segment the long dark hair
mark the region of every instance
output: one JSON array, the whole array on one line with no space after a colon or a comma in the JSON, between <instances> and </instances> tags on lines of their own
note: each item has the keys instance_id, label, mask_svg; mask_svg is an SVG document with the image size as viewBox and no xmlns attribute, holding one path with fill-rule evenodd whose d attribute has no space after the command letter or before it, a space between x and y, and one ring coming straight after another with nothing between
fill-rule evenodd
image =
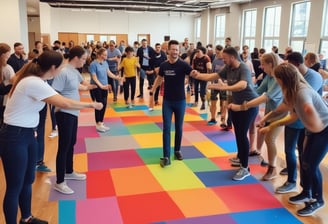
<instances>
[{"instance_id":1,"label":"long dark hair","mask_svg":"<svg viewBox=\"0 0 328 224\"><path fill-rule=\"evenodd\" d=\"M11 96L15 89L17 85L22 79L30 76L34 76L41 77L54 65L56 69L57 68L61 65L63 61L63 57L61 53L53 51L44 51L40 56L29 63L24 65L22 69L19 70L16 74L16 78L14 82L13 86L9 94L9 96Z\"/></svg>"}]
</instances>

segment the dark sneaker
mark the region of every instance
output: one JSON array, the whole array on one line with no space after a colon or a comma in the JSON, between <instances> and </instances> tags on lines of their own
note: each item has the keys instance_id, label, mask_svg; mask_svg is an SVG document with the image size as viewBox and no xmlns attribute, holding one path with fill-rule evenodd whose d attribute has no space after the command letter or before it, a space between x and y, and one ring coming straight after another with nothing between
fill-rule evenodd
<instances>
[{"instance_id":1,"label":"dark sneaker","mask_svg":"<svg viewBox=\"0 0 328 224\"><path fill-rule=\"evenodd\" d=\"M213 125L217 124L217 121L214 119L212 119L206 123L209 125Z\"/></svg>"},{"instance_id":2,"label":"dark sneaker","mask_svg":"<svg viewBox=\"0 0 328 224\"><path fill-rule=\"evenodd\" d=\"M319 202L315 201L313 202L307 202L306 201L305 206L304 208L297 211L297 214L300 216L310 216L312 215L324 206L324 202Z\"/></svg>"},{"instance_id":3,"label":"dark sneaker","mask_svg":"<svg viewBox=\"0 0 328 224\"><path fill-rule=\"evenodd\" d=\"M171 163L170 159L167 157L162 157L164 158L160 158L160 166L163 167L170 165Z\"/></svg>"},{"instance_id":4,"label":"dark sneaker","mask_svg":"<svg viewBox=\"0 0 328 224\"><path fill-rule=\"evenodd\" d=\"M28 221L26 221L20 220L19 224L48 224L48 221L41 220L37 218L32 216Z\"/></svg>"},{"instance_id":5,"label":"dark sneaker","mask_svg":"<svg viewBox=\"0 0 328 224\"><path fill-rule=\"evenodd\" d=\"M260 156L261 154L262 153L256 150L251 150L249 153L249 157L251 157Z\"/></svg>"},{"instance_id":6,"label":"dark sneaker","mask_svg":"<svg viewBox=\"0 0 328 224\"><path fill-rule=\"evenodd\" d=\"M276 193L279 193L284 194L282 193L296 192L297 190L296 183L291 183L287 181L288 182L286 182L281 186L276 189Z\"/></svg>"},{"instance_id":7,"label":"dark sneaker","mask_svg":"<svg viewBox=\"0 0 328 224\"><path fill-rule=\"evenodd\" d=\"M36 171L39 172L51 172L51 169L49 168L44 164L41 164L36 166Z\"/></svg>"},{"instance_id":8,"label":"dark sneaker","mask_svg":"<svg viewBox=\"0 0 328 224\"><path fill-rule=\"evenodd\" d=\"M183 157L181 152L179 151L175 151L174 153L175 159L179 160L183 160Z\"/></svg>"},{"instance_id":9,"label":"dark sneaker","mask_svg":"<svg viewBox=\"0 0 328 224\"><path fill-rule=\"evenodd\" d=\"M250 176L249 168L245 168L241 167L240 168L236 173L232 179L237 181L245 179L246 177Z\"/></svg>"},{"instance_id":10,"label":"dark sneaker","mask_svg":"<svg viewBox=\"0 0 328 224\"><path fill-rule=\"evenodd\" d=\"M227 129L227 125L225 123L221 123L220 126L222 129Z\"/></svg>"},{"instance_id":11,"label":"dark sneaker","mask_svg":"<svg viewBox=\"0 0 328 224\"><path fill-rule=\"evenodd\" d=\"M200 108L200 110L205 110L205 104L203 102Z\"/></svg>"},{"instance_id":12,"label":"dark sneaker","mask_svg":"<svg viewBox=\"0 0 328 224\"><path fill-rule=\"evenodd\" d=\"M280 172L279 174L282 175L288 175L288 169L287 168L283 168Z\"/></svg>"},{"instance_id":13,"label":"dark sneaker","mask_svg":"<svg viewBox=\"0 0 328 224\"><path fill-rule=\"evenodd\" d=\"M266 167L269 166L268 162L267 162L263 159L262 159L260 164L262 167Z\"/></svg>"},{"instance_id":14,"label":"dark sneaker","mask_svg":"<svg viewBox=\"0 0 328 224\"><path fill-rule=\"evenodd\" d=\"M309 202L311 200L308 195L307 195L303 192L301 192L301 193L295 196L289 198L289 203L294 204L301 204L305 202Z\"/></svg>"}]
</instances>

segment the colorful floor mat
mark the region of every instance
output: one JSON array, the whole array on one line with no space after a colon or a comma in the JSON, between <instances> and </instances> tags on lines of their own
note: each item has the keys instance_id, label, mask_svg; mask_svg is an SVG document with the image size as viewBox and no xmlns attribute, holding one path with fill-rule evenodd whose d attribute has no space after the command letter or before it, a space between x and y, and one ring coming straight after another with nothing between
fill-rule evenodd
<instances>
[{"instance_id":1,"label":"colorful floor mat","mask_svg":"<svg viewBox=\"0 0 328 224\"><path fill-rule=\"evenodd\" d=\"M138 105L131 109L127 108L123 103L111 104L106 113L105 123L112 128L106 133L96 133L92 110L83 110L79 118L78 136L75 152L75 167L76 171L87 173L87 181L68 181L68 185L76 192L71 195L63 195L51 189L49 197L49 201L58 201L59 224L146 224L150 223L165 224L269 224L283 223L294 224L302 223L281 204L273 195L272 189L263 184L255 174L265 173L265 168L260 167L258 159L250 157L250 165L252 176L241 181L233 181L232 177L235 172L235 168L231 167L227 159L237 150L233 131L222 131L217 125L211 126L206 125L206 115L196 113L194 108L188 107L186 111L182 144L183 161L172 160L172 164L162 169L159 164L159 159L162 155L162 122L160 106L150 113L146 105ZM172 129L171 142L174 138L173 125ZM50 181L55 182L54 175Z\"/></svg>"}]
</instances>

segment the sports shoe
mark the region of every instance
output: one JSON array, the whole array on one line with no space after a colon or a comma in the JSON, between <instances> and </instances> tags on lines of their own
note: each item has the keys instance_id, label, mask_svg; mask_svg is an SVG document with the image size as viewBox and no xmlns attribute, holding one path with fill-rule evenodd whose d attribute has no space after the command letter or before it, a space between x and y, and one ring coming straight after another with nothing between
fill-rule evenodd
<instances>
[{"instance_id":1,"label":"sports shoe","mask_svg":"<svg viewBox=\"0 0 328 224\"><path fill-rule=\"evenodd\" d=\"M314 202L305 202L305 206L304 208L297 211L297 214L300 216L310 216L312 215L324 206L324 202L312 201Z\"/></svg>"},{"instance_id":2,"label":"sports shoe","mask_svg":"<svg viewBox=\"0 0 328 224\"><path fill-rule=\"evenodd\" d=\"M222 129L226 130L227 129L227 125L225 123L221 123L220 126Z\"/></svg>"},{"instance_id":3,"label":"sports shoe","mask_svg":"<svg viewBox=\"0 0 328 224\"><path fill-rule=\"evenodd\" d=\"M267 181L273 179L277 177L277 172L276 167L270 166L269 164L267 171L263 177L262 176L262 180Z\"/></svg>"},{"instance_id":4,"label":"sports shoe","mask_svg":"<svg viewBox=\"0 0 328 224\"><path fill-rule=\"evenodd\" d=\"M213 125L217 124L217 121L214 119L212 119L206 123L209 125Z\"/></svg>"},{"instance_id":5,"label":"sports shoe","mask_svg":"<svg viewBox=\"0 0 328 224\"><path fill-rule=\"evenodd\" d=\"M288 182L286 182L281 186L276 189L276 193L280 193L282 194L291 192L295 192L297 191L296 184L297 183L291 183L287 181Z\"/></svg>"},{"instance_id":6,"label":"sports shoe","mask_svg":"<svg viewBox=\"0 0 328 224\"><path fill-rule=\"evenodd\" d=\"M106 131L110 130L110 127L109 127L105 125L104 124L103 122L101 125Z\"/></svg>"},{"instance_id":7,"label":"sports shoe","mask_svg":"<svg viewBox=\"0 0 328 224\"><path fill-rule=\"evenodd\" d=\"M260 152L255 149L253 151L252 149L249 153L249 157L253 157L261 155L261 152Z\"/></svg>"},{"instance_id":8,"label":"sports shoe","mask_svg":"<svg viewBox=\"0 0 328 224\"><path fill-rule=\"evenodd\" d=\"M181 152L179 151L175 151L174 154L175 159L179 160L183 160L183 157Z\"/></svg>"},{"instance_id":9,"label":"sports shoe","mask_svg":"<svg viewBox=\"0 0 328 224\"><path fill-rule=\"evenodd\" d=\"M294 204L301 204L305 202L309 202L311 200L308 195L303 192L301 192L301 193L295 196L290 197L288 201L289 203Z\"/></svg>"},{"instance_id":10,"label":"sports shoe","mask_svg":"<svg viewBox=\"0 0 328 224\"><path fill-rule=\"evenodd\" d=\"M241 167L240 168L236 173L232 179L238 181L238 180L242 180L249 176L250 176L249 168L245 168Z\"/></svg>"},{"instance_id":11,"label":"sports shoe","mask_svg":"<svg viewBox=\"0 0 328 224\"><path fill-rule=\"evenodd\" d=\"M288 175L288 169L287 168L283 168L280 172L279 174L282 175Z\"/></svg>"},{"instance_id":12,"label":"sports shoe","mask_svg":"<svg viewBox=\"0 0 328 224\"><path fill-rule=\"evenodd\" d=\"M236 167L240 167L241 163L240 165L240 161L239 158L235 157L231 158L229 158L230 163L231 161L231 166Z\"/></svg>"},{"instance_id":13,"label":"sports shoe","mask_svg":"<svg viewBox=\"0 0 328 224\"><path fill-rule=\"evenodd\" d=\"M96 130L99 132L106 132L107 130L104 126L100 124L99 126L97 123L96 128Z\"/></svg>"},{"instance_id":14,"label":"sports shoe","mask_svg":"<svg viewBox=\"0 0 328 224\"><path fill-rule=\"evenodd\" d=\"M48 224L48 221L45 221L37 218L33 216L32 216L26 221L25 221L21 219L19 223L20 224Z\"/></svg>"},{"instance_id":15,"label":"sports shoe","mask_svg":"<svg viewBox=\"0 0 328 224\"><path fill-rule=\"evenodd\" d=\"M155 110L151 107L150 106L148 110L150 111L152 111Z\"/></svg>"},{"instance_id":16,"label":"sports shoe","mask_svg":"<svg viewBox=\"0 0 328 224\"><path fill-rule=\"evenodd\" d=\"M269 166L268 162L266 162L262 157L261 163L260 161L260 166L265 167Z\"/></svg>"},{"instance_id":17,"label":"sports shoe","mask_svg":"<svg viewBox=\"0 0 328 224\"><path fill-rule=\"evenodd\" d=\"M170 165L171 163L170 159L167 157L162 157L164 158L160 158L160 166L164 168L166 166Z\"/></svg>"},{"instance_id":18,"label":"sports shoe","mask_svg":"<svg viewBox=\"0 0 328 224\"><path fill-rule=\"evenodd\" d=\"M201 110L205 110L205 103L202 103L200 109Z\"/></svg>"},{"instance_id":19,"label":"sports shoe","mask_svg":"<svg viewBox=\"0 0 328 224\"><path fill-rule=\"evenodd\" d=\"M42 163L42 164L36 166L36 171L39 172L51 172L51 169L46 166L46 165Z\"/></svg>"},{"instance_id":20,"label":"sports shoe","mask_svg":"<svg viewBox=\"0 0 328 224\"><path fill-rule=\"evenodd\" d=\"M67 173L66 173L64 178L67 180L86 180L86 175L84 174L73 172L69 174Z\"/></svg>"},{"instance_id":21,"label":"sports shoe","mask_svg":"<svg viewBox=\"0 0 328 224\"><path fill-rule=\"evenodd\" d=\"M48 137L51 138L57 137L58 135L58 134L57 130L53 130Z\"/></svg>"},{"instance_id":22,"label":"sports shoe","mask_svg":"<svg viewBox=\"0 0 328 224\"><path fill-rule=\"evenodd\" d=\"M67 186L66 182L65 181L59 184L56 183L54 186L54 189L59 192L65 194L73 194L74 192L71 188Z\"/></svg>"}]
</instances>

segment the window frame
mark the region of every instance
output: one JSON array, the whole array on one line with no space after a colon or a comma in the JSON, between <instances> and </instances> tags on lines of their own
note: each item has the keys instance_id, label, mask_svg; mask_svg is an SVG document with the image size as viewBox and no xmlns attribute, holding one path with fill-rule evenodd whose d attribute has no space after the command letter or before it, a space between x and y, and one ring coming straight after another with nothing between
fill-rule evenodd
<instances>
[{"instance_id":1,"label":"window frame","mask_svg":"<svg viewBox=\"0 0 328 224\"><path fill-rule=\"evenodd\" d=\"M264 8L263 22L263 26L262 31L263 32L262 37L262 44L263 48L265 48L267 52L270 52L273 45L274 46L279 46L280 33L281 23L281 15L282 6L280 5L273 5ZM274 20L273 18L274 23L272 24L273 26L273 35L266 35L266 27L269 25L265 22L269 20L265 19L269 16L267 14L269 9L274 9ZM280 11L280 14L278 15L277 16L277 11L278 7ZM270 46L267 44L265 43L267 42L271 42ZM276 16L277 18L278 16L278 22L277 20Z\"/></svg>"},{"instance_id":2,"label":"window frame","mask_svg":"<svg viewBox=\"0 0 328 224\"><path fill-rule=\"evenodd\" d=\"M256 35L256 26L257 12L257 8L253 8L251 9L247 9L243 11L242 28L242 42L241 46L246 45L248 45L249 49L253 49L255 47ZM247 36L246 34L248 27L245 27L248 25L247 21L248 23L246 16L247 18L247 13L255 13L255 15L251 15L250 29L249 31L251 35ZM256 22L251 22L254 20Z\"/></svg>"}]
</instances>

